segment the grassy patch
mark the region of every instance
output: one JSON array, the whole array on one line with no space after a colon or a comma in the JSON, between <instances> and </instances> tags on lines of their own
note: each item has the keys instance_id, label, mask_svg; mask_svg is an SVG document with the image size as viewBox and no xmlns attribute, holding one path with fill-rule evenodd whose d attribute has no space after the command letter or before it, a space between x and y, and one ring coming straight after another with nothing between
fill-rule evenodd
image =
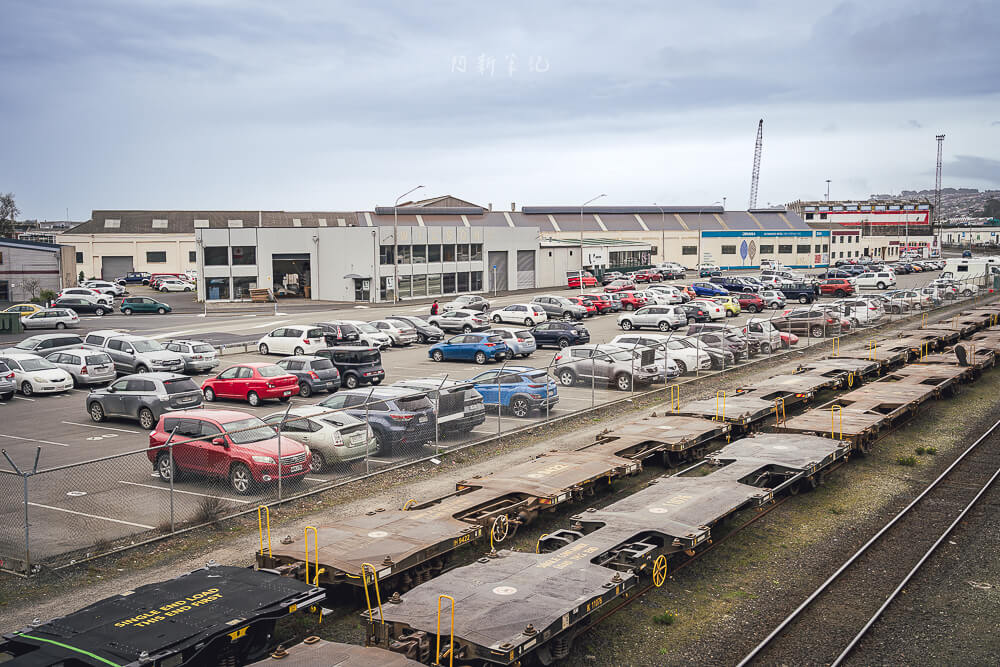
<instances>
[{"instance_id":1,"label":"grassy patch","mask_svg":"<svg viewBox=\"0 0 1000 667\"><path fill-rule=\"evenodd\" d=\"M657 614L652 617L654 623L667 626L674 624L678 617L677 613L671 610L666 610L660 614Z\"/></svg>"},{"instance_id":2,"label":"grassy patch","mask_svg":"<svg viewBox=\"0 0 1000 667\"><path fill-rule=\"evenodd\" d=\"M917 465L917 460L915 456L901 456L897 458L896 462L898 465L910 467Z\"/></svg>"}]
</instances>

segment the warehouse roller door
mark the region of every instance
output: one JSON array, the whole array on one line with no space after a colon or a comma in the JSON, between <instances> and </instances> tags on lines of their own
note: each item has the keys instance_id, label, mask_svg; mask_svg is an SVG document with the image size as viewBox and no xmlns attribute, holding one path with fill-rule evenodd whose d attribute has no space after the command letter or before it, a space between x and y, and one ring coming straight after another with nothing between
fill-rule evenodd
<instances>
[{"instance_id":1,"label":"warehouse roller door","mask_svg":"<svg viewBox=\"0 0 1000 667\"><path fill-rule=\"evenodd\" d=\"M495 291L508 290L508 251L488 251L488 260L487 273L491 282L490 288Z\"/></svg>"},{"instance_id":2,"label":"warehouse roller door","mask_svg":"<svg viewBox=\"0 0 1000 667\"><path fill-rule=\"evenodd\" d=\"M113 281L119 277L124 277L128 272L134 272L133 257L129 256L103 256L101 264L101 279L108 281Z\"/></svg>"},{"instance_id":3,"label":"warehouse roller door","mask_svg":"<svg viewBox=\"0 0 1000 667\"><path fill-rule=\"evenodd\" d=\"M535 250L517 250L517 289L530 289L535 287Z\"/></svg>"}]
</instances>

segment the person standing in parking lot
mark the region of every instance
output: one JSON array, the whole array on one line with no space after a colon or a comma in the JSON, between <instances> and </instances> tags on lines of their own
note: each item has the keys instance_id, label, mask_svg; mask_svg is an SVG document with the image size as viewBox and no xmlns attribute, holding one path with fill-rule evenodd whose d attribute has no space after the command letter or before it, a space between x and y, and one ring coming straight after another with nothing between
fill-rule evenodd
<instances>
[{"instance_id":1,"label":"person standing in parking lot","mask_svg":"<svg viewBox=\"0 0 1000 667\"><path fill-rule=\"evenodd\" d=\"M430 315L432 316L437 315L439 311L439 307L438 300L434 300L430 308Z\"/></svg>"}]
</instances>

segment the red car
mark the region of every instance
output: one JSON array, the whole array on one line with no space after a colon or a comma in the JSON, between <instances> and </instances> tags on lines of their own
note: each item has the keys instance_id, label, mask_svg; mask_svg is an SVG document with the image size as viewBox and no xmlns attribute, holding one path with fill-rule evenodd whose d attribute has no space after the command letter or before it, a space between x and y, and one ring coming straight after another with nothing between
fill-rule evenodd
<instances>
[{"instance_id":1,"label":"red car","mask_svg":"<svg viewBox=\"0 0 1000 667\"><path fill-rule=\"evenodd\" d=\"M162 416L150 435L147 456L163 482L190 473L227 479L233 491L241 495L249 494L255 485L277 481L279 440L274 428L256 416L239 411L198 409L174 412ZM299 482L310 471L312 457L307 447L283 434L280 439L281 477L284 483ZM172 443L173 468L169 448L164 447L168 440Z\"/></svg>"},{"instance_id":2,"label":"red car","mask_svg":"<svg viewBox=\"0 0 1000 667\"><path fill-rule=\"evenodd\" d=\"M631 291L622 291L614 294L615 300L620 302L621 310L635 310L645 305L647 301L644 297L638 295Z\"/></svg>"},{"instance_id":3,"label":"red car","mask_svg":"<svg viewBox=\"0 0 1000 667\"><path fill-rule=\"evenodd\" d=\"M822 281L820 284L820 293L823 295L832 295L839 298L846 296L853 295L855 291L855 286L851 283L849 279L843 278L831 278Z\"/></svg>"},{"instance_id":4,"label":"red car","mask_svg":"<svg viewBox=\"0 0 1000 667\"><path fill-rule=\"evenodd\" d=\"M616 279L603 288L606 293L614 293L626 290L632 290L636 289L636 285L632 280L626 279Z\"/></svg>"},{"instance_id":5,"label":"red car","mask_svg":"<svg viewBox=\"0 0 1000 667\"><path fill-rule=\"evenodd\" d=\"M578 296L571 296L567 299L575 304L587 309L586 317L591 317L599 313L598 307L586 298Z\"/></svg>"},{"instance_id":6,"label":"red car","mask_svg":"<svg viewBox=\"0 0 1000 667\"><path fill-rule=\"evenodd\" d=\"M755 293L738 292L733 294L738 300L741 311L753 313L761 312L765 309L766 305L764 301L759 295Z\"/></svg>"},{"instance_id":7,"label":"red car","mask_svg":"<svg viewBox=\"0 0 1000 667\"><path fill-rule=\"evenodd\" d=\"M581 283L581 271L567 271L567 288L573 288L580 289ZM585 288L595 287L599 281L588 271L582 271L582 283Z\"/></svg>"},{"instance_id":8,"label":"red car","mask_svg":"<svg viewBox=\"0 0 1000 667\"><path fill-rule=\"evenodd\" d=\"M205 401L210 402L220 398L247 400L251 406L260 406L263 400L275 398L285 402L293 395L299 393L298 378L273 363L254 362L234 365L219 373L216 377L205 380L202 386Z\"/></svg>"},{"instance_id":9,"label":"red car","mask_svg":"<svg viewBox=\"0 0 1000 667\"><path fill-rule=\"evenodd\" d=\"M613 312L616 308L616 304L608 294L584 294L582 298L591 302L596 307L599 314L602 314L609 311Z\"/></svg>"}]
</instances>

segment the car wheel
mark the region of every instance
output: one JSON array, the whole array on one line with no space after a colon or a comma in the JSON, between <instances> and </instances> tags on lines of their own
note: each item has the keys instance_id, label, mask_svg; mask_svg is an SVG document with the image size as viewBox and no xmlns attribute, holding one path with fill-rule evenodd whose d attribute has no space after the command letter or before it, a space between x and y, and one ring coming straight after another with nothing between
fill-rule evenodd
<instances>
[{"instance_id":1,"label":"car wheel","mask_svg":"<svg viewBox=\"0 0 1000 667\"><path fill-rule=\"evenodd\" d=\"M626 319L621 321L620 325L622 329L628 331L633 329L633 325L631 321Z\"/></svg>"},{"instance_id":2,"label":"car wheel","mask_svg":"<svg viewBox=\"0 0 1000 667\"><path fill-rule=\"evenodd\" d=\"M33 393L33 387L29 381L25 380L21 385L20 388L22 395L27 396L31 396Z\"/></svg>"},{"instance_id":3,"label":"car wheel","mask_svg":"<svg viewBox=\"0 0 1000 667\"><path fill-rule=\"evenodd\" d=\"M326 466L326 462L323 454L316 450L312 450L311 471L314 473L321 473Z\"/></svg>"},{"instance_id":4,"label":"car wheel","mask_svg":"<svg viewBox=\"0 0 1000 667\"><path fill-rule=\"evenodd\" d=\"M557 344L560 349L564 349L568 347L569 347L570 343L569 339L565 338L562 338L558 339Z\"/></svg>"},{"instance_id":5,"label":"car wheel","mask_svg":"<svg viewBox=\"0 0 1000 667\"><path fill-rule=\"evenodd\" d=\"M575 383L576 379L575 373L569 369L560 370L557 376L561 385L565 386L571 386Z\"/></svg>"},{"instance_id":6,"label":"car wheel","mask_svg":"<svg viewBox=\"0 0 1000 667\"><path fill-rule=\"evenodd\" d=\"M300 346L298 346L294 348L293 353L295 356L299 356L304 354L304 349Z\"/></svg>"},{"instance_id":7,"label":"car wheel","mask_svg":"<svg viewBox=\"0 0 1000 667\"><path fill-rule=\"evenodd\" d=\"M728 317L735 317L735 312L728 310L725 311L725 316Z\"/></svg>"},{"instance_id":8,"label":"car wheel","mask_svg":"<svg viewBox=\"0 0 1000 667\"><path fill-rule=\"evenodd\" d=\"M168 452L162 452L157 456L156 463L156 471L162 481L169 482L171 478L175 481L181 477L175 461L171 462L171 458Z\"/></svg>"},{"instance_id":9,"label":"car wheel","mask_svg":"<svg viewBox=\"0 0 1000 667\"><path fill-rule=\"evenodd\" d=\"M664 321L659 323L658 328L660 331L664 332L668 331L672 328L671 327L669 322Z\"/></svg>"},{"instance_id":10,"label":"car wheel","mask_svg":"<svg viewBox=\"0 0 1000 667\"><path fill-rule=\"evenodd\" d=\"M260 396L256 392L250 391L247 395L247 400L250 405L254 407L260 406L261 402Z\"/></svg>"},{"instance_id":11,"label":"car wheel","mask_svg":"<svg viewBox=\"0 0 1000 667\"><path fill-rule=\"evenodd\" d=\"M763 354L770 354L771 350L771 347L769 343L762 343L760 348L760 352Z\"/></svg>"},{"instance_id":12,"label":"car wheel","mask_svg":"<svg viewBox=\"0 0 1000 667\"><path fill-rule=\"evenodd\" d=\"M494 323L501 323L501 317L497 314L498 315L494 315L492 319Z\"/></svg>"},{"instance_id":13,"label":"car wheel","mask_svg":"<svg viewBox=\"0 0 1000 667\"><path fill-rule=\"evenodd\" d=\"M530 326L534 326L534 321L530 318L525 318L524 323L524 325L530 327Z\"/></svg>"},{"instance_id":14,"label":"car wheel","mask_svg":"<svg viewBox=\"0 0 1000 667\"><path fill-rule=\"evenodd\" d=\"M562 319L563 319L567 320L572 319L572 314L570 311L566 311L561 314Z\"/></svg>"},{"instance_id":15,"label":"car wheel","mask_svg":"<svg viewBox=\"0 0 1000 667\"><path fill-rule=\"evenodd\" d=\"M619 373L615 378L615 385L618 390L623 391L629 391L632 387L632 379L630 374L626 373Z\"/></svg>"},{"instance_id":16,"label":"car wheel","mask_svg":"<svg viewBox=\"0 0 1000 667\"><path fill-rule=\"evenodd\" d=\"M166 287L164 287L159 290L162 293L166 293L168 291Z\"/></svg>"},{"instance_id":17,"label":"car wheel","mask_svg":"<svg viewBox=\"0 0 1000 667\"><path fill-rule=\"evenodd\" d=\"M445 357L441 349L432 351L432 359L436 362L443 362Z\"/></svg>"},{"instance_id":18,"label":"car wheel","mask_svg":"<svg viewBox=\"0 0 1000 667\"><path fill-rule=\"evenodd\" d=\"M465 324L462 329L463 333L471 333L473 329L472 329L471 325Z\"/></svg>"},{"instance_id":19,"label":"car wheel","mask_svg":"<svg viewBox=\"0 0 1000 667\"><path fill-rule=\"evenodd\" d=\"M416 341L420 344L424 344L428 341L427 340L426 336L418 333Z\"/></svg>"},{"instance_id":20,"label":"car wheel","mask_svg":"<svg viewBox=\"0 0 1000 667\"><path fill-rule=\"evenodd\" d=\"M846 294L843 290L837 289L834 293L835 296L839 298L843 298Z\"/></svg>"},{"instance_id":21,"label":"car wheel","mask_svg":"<svg viewBox=\"0 0 1000 667\"><path fill-rule=\"evenodd\" d=\"M246 495L250 493L253 485L253 480L249 470L245 464L237 463L232 466L229 476L230 485L234 492L240 495Z\"/></svg>"},{"instance_id":22,"label":"car wheel","mask_svg":"<svg viewBox=\"0 0 1000 667\"><path fill-rule=\"evenodd\" d=\"M126 308L122 310L122 311L124 315L129 316L133 314L133 310L130 308Z\"/></svg>"},{"instance_id":23,"label":"car wheel","mask_svg":"<svg viewBox=\"0 0 1000 667\"><path fill-rule=\"evenodd\" d=\"M312 389L308 383L304 383L300 385L299 394L301 397L306 398L310 397L312 394Z\"/></svg>"},{"instance_id":24,"label":"car wheel","mask_svg":"<svg viewBox=\"0 0 1000 667\"><path fill-rule=\"evenodd\" d=\"M65 329L66 327L65 323L61 322L57 322L55 326L56 329Z\"/></svg>"},{"instance_id":25,"label":"car wheel","mask_svg":"<svg viewBox=\"0 0 1000 667\"><path fill-rule=\"evenodd\" d=\"M183 291L186 292L190 292L192 291L190 287L185 287Z\"/></svg>"},{"instance_id":26,"label":"car wheel","mask_svg":"<svg viewBox=\"0 0 1000 667\"><path fill-rule=\"evenodd\" d=\"M520 418L527 417L530 413L530 405L526 399L522 398L515 398L510 404L510 410L513 415Z\"/></svg>"},{"instance_id":27,"label":"car wheel","mask_svg":"<svg viewBox=\"0 0 1000 667\"><path fill-rule=\"evenodd\" d=\"M205 388L203 392L205 401L210 402L215 402L216 396L214 390L210 387Z\"/></svg>"},{"instance_id":28,"label":"car wheel","mask_svg":"<svg viewBox=\"0 0 1000 667\"><path fill-rule=\"evenodd\" d=\"M474 356L474 360L476 364L481 365L485 364L487 360L487 357L485 353L480 351L477 351Z\"/></svg>"},{"instance_id":29,"label":"car wheel","mask_svg":"<svg viewBox=\"0 0 1000 667\"><path fill-rule=\"evenodd\" d=\"M810 328L810 335L813 337L819 338L823 337L824 333L824 327L816 325Z\"/></svg>"},{"instance_id":30,"label":"car wheel","mask_svg":"<svg viewBox=\"0 0 1000 667\"><path fill-rule=\"evenodd\" d=\"M263 343L259 345L258 350L261 355L268 355L269 353L269 349L267 345Z\"/></svg>"},{"instance_id":31,"label":"car wheel","mask_svg":"<svg viewBox=\"0 0 1000 667\"><path fill-rule=\"evenodd\" d=\"M348 374L344 379L344 386L349 389L353 389L358 387L359 383L358 377L353 374Z\"/></svg>"},{"instance_id":32,"label":"car wheel","mask_svg":"<svg viewBox=\"0 0 1000 667\"><path fill-rule=\"evenodd\" d=\"M94 314L99 317L104 316L105 312L103 308L97 307L99 308L95 308Z\"/></svg>"},{"instance_id":33,"label":"car wheel","mask_svg":"<svg viewBox=\"0 0 1000 667\"><path fill-rule=\"evenodd\" d=\"M881 290L882 290L886 289L886 285L884 282L880 282L877 284L877 288Z\"/></svg>"},{"instance_id":34,"label":"car wheel","mask_svg":"<svg viewBox=\"0 0 1000 667\"><path fill-rule=\"evenodd\" d=\"M376 440L376 454L382 456L391 456L393 453L393 448L388 437L384 435L379 431L372 429Z\"/></svg>"},{"instance_id":35,"label":"car wheel","mask_svg":"<svg viewBox=\"0 0 1000 667\"><path fill-rule=\"evenodd\" d=\"M749 313L753 314L758 312L758 307L755 305L752 304L748 305L746 309Z\"/></svg>"},{"instance_id":36,"label":"car wheel","mask_svg":"<svg viewBox=\"0 0 1000 667\"><path fill-rule=\"evenodd\" d=\"M688 325L696 324L697 323L697 319L693 317L688 317L687 322Z\"/></svg>"},{"instance_id":37,"label":"car wheel","mask_svg":"<svg viewBox=\"0 0 1000 667\"><path fill-rule=\"evenodd\" d=\"M805 304L809 303L809 299L806 295L801 295L798 299L799 303L804 304Z\"/></svg>"},{"instance_id":38,"label":"car wheel","mask_svg":"<svg viewBox=\"0 0 1000 667\"><path fill-rule=\"evenodd\" d=\"M158 307L156 312L162 315L167 313L166 309L162 307Z\"/></svg>"},{"instance_id":39,"label":"car wheel","mask_svg":"<svg viewBox=\"0 0 1000 667\"><path fill-rule=\"evenodd\" d=\"M970 290L965 290L963 293L964 296L968 297L973 295L973 292Z\"/></svg>"},{"instance_id":40,"label":"car wheel","mask_svg":"<svg viewBox=\"0 0 1000 667\"><path fill-rule=\"evenodd\" d=\"M685 362L681 360L675 360L675 362L681 375L687 373L687 367Z\"/></svg>"},{"instance_id":41,"label":"car wheel","mask_svg":"<svg viewBox=\"0 0 1000 667\"><path fill-rule=\"evenodd\" d=\"M105 421L105 412L103 408L100 403L94 401L89 407L88 411L92 420L93 421L99 423Z\"/></svg>"}]
</instances>

